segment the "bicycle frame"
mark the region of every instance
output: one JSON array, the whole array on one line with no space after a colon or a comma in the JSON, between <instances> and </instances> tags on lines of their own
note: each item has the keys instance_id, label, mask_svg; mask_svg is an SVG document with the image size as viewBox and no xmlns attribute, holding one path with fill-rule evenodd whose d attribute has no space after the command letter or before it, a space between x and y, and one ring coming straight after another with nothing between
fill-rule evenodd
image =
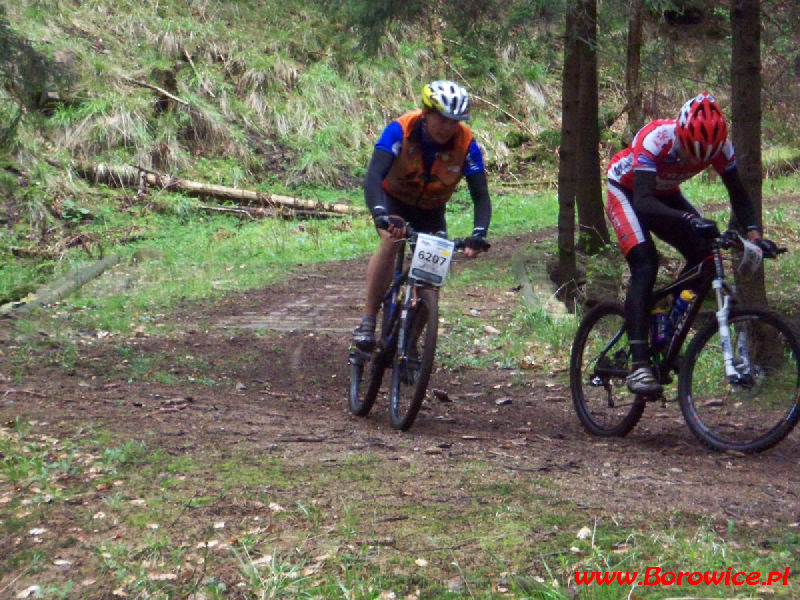
<instances>
[{"instance_id":1,"label":"bicycle frame","mask_svg":"<svg viewBox=\"0 0 800 600\"><path fill-rule=\"evenodd\" d=\"M384 353L391 348L403 347L406 340L402 339L405 333L401 328L398 340L393 339L395 333L393 325L398 317L398 312L400 318L405 317L410 309L414 307L416 300L415 290L420 286L429 287L438 290L437 286L431 286L409 275L406 263L406 242L413 248L415 244L415 236L413 233L409 238L399 240L392 282L382 300L384 308L384 326L382 333L384 345L380 352Z\"/></svg>"},{"instance_id":2,"label":"bicycle frame","mask_svg":"<svg viewBox=\"0 0 800 600\"><path fill-rule=\"evenodd\" d=\"M661 353L652 348L656 374L659 380L665 380L671 370L677 371L679 355L691 326L709 293L713 289L717 306L715 314L718 323L726 374L733 383L741 383L741 375L733 363L733 353L728 318L731 300L736 290L726 282L723 261L723 249L733 246L733 234L726 232L723 236L714 240L711 254L702 262L666 286L653 292L653 307L668 296L677 296L682 289L691 288L698 294L681 322L679 329L673 332L666 350Z\"/></svg>"},{"instance_id":3,"label":"bicycle frame","mask_svg":"<svg viewBox=\"0 0 800 600\"><path fill-rule=\"evenodd\" d=\"M700 291L696 290L697 297L688 310L682 321L678 330L672 332L668 345L662 352L658 352L655 348L651 348L655 370L658 379L663 381L668 375L670 371L677 370L679 354L689 332L690 327L701 307L710 287L709 282L700 285ZM698 265L669 284L653 292L653 307L670 296L677 297L681 291L688 288L696 289L698 283L708 278L706 263L705 262Z\"/></svg>"},{"instance_id":4,"label":"bicycle frame","mask_svg":"<svg viewBox=\"0 0 800 600\"><path fill-rule=\"evenodd\" d=\"M408 287L403 294L401 291L403 284L410 285L408 278L408 271L405 267L405 257L406 239L397 241L398 245L393 278L392 282L382 300L384 311L383 315L384 321L382 330L382 334L384 341L382 352L384 352L393 345L394 328L392 325L396 320L400 306L401 300L408 297Z\"/></svg>"},{"instance_id":5,"label":"bicycle frame","mask_svg":"<svg viewBox=\"0 0 800 600\"><path fill-rule=\"evenodd\" d=\"M684 289L690 288L696 290L697 296L682 320L678 329L673 331L667 347L661 352L651 346L651 353L657 378L663 383L668 383L670 371L678 371L680 353L692 325L710 291L714 289L717 306L716 317L718 322L726 373L733 383L741 382L741 373L733 364L733 354L728 319L731 299L735 294L735 290L726 282L721 251L731 243L727 236L714 241L711 254L702 262L667 285L654 291L651 308L670 296L676 296ZM627 370L607 365L597 366L598 375L606 374L618 377L627 376ZM624 324L619 332L611 339L607 347L601 354L605 355L618 341L625 331Z\"/></svg>"}]
</instances>

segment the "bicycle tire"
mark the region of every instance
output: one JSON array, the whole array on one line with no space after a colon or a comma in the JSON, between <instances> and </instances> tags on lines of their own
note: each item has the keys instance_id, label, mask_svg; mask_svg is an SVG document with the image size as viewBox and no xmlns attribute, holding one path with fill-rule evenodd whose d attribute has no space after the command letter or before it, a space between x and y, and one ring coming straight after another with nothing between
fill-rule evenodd
<instances>
[{"instance_id":1,"label":"bicycle tire","mask_svg":"<svg viewBox=\"0 0 800 600\"><path fill-rule=\"evenodd\" d=\"M572 399L575 411L585 430L592 435L603 437L622 437L629 433L639 421L644 411L645 402L642 397L632 395L627 389L625 379L630 370L630 352L624 325L624 308L620 303L602 302L590 309L581 320L572 345L569 374Z\"/></svg>"},{"instance_id":2,"label":"bicycle tire","mask_svg":"<svg viewBox=\"0 0 800 600\"><path fill-rule=\"evenodd\" d=\"M389 322L386 313L386 304L382 303L376 319L381 325L381 334L377 350L367 353L351 350L351 369L349 399L349 409L353 415L361 417L367 416L373 407L379 392L387 364L392 354L391 350L384 347L384 340L386 340L388 331L394 326L394 322ZM368 373L368 381L364 380L364 372Z\"/></svg>"},{"instance_id":3,"label":"bicycle tire","mask_svg":"<svg viewBox=\"0 0 800 600\"><path fill-rule=\"evenodd\" d=\"M406 348L398 348L392 361L392 375L390 391L390 415L392 427L404 431L408 430L414 422L424 400L434 361L438 332L438 291L431 288L417 287L417 305L409 311L405 319L401 318L397 325L405 329ZM418 372L407 359L409 345L414 337L422 347L418 352L419 358Z\"/></svg>"},{"instance_id":4,"label":"bicycle tire","mask_svg":"<svg viewBox=\"0 0 800 600\"><path fill-rule=\"evenodd\" d=\"M800 344L797 331L783 314L767 308L741 306L732 308L728 318L735 365L741 365L741 372L745 373L742 383L731 383L725 373L717 322L710 323L698 331L687 348L679 376L679 402L684 417L690 429L704 445L715 450L753 453L769 449L785 438L797 424L800 413Z\"/></svg>"}]
</instances>

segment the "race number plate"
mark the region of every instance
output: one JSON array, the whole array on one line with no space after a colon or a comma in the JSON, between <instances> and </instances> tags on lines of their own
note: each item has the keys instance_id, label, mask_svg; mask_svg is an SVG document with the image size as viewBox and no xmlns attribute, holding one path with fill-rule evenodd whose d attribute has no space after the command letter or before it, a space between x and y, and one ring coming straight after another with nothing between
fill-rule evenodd
<instances>
[{"instance_id":1,"label":"race number plate","mask_svg":"<svg viewBox=\"0 0 800 600\"><path fill-rule=\"evenodd\" d=\"M449 269L454 249L454 242L436 236L424 234L418 234L416 245L410 268L410 276L416 279L424 281L436 286L443 285Z\"/></svg>"},{"instance_id":2,"label":"race number plate","mask_svg":"<svg viewBox=\"0 0 800 600\"><path fill-rule=\"evenodd\" d=\"M763 261L763 252L761 248L755 244L747 240L741 236L739 236L743 246L742 258L738 270L739 274L744 278L750 278L757 272Z\"/></svg>"}]
</instances>

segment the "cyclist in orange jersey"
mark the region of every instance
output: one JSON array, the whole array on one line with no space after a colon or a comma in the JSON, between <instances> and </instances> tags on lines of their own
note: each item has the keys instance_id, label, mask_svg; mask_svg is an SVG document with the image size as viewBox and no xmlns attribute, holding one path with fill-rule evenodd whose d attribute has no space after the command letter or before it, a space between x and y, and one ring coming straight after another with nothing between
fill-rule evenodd
<instances>
[{"instance_id":1,"label":"cyclist in orange jersey","mask_svg":"<svg viewBox=\"0 0 800 600\"><path fill-rule=\"evenodd\" d=\"M462 178L466 179L474 206L473 232L466 240L465 256L472 257L488 246L486 239L491 217L491 204L482 152L469 128L463 123L470 118L470 105L468 93L462 86L450 81L435 81L423 87L422 98L423 108L409 112L392 121L384 130L376 144L364 182L365 199L374 221L380 240L378 248L368 262L365 307L361 323L355 330L353 340L358 348L369 352L375 345L376 317L381 299L391 280L397 245L393 242L404 235L406 222L410 221L418 232L447 236L445 206Z\"/></svg>"}]
</instances>

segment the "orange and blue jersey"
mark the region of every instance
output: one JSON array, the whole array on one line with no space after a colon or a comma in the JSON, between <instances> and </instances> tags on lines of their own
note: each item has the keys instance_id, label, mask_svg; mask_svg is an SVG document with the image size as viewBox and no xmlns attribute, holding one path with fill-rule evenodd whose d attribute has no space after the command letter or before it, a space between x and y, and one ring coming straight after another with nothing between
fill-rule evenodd
<instances>
[{"instance_id":1,"label":"orange and blue jersey","mask_svg":"<svg viewBox=\"0 0 800 600\"><path fill-rule=\"evenodd\" d=\"M448 201L461 178L475 174L485 173L483 155L469 128L460 122L458 132L447 145L436 144L422 132L422 110L416 110L401 116L386 127L376 144L376 148L390 153L395 157L390 168L383 181L383 189L390 195L403 203L427 210L442 207Z\"/></svg>"}]
</instances>

